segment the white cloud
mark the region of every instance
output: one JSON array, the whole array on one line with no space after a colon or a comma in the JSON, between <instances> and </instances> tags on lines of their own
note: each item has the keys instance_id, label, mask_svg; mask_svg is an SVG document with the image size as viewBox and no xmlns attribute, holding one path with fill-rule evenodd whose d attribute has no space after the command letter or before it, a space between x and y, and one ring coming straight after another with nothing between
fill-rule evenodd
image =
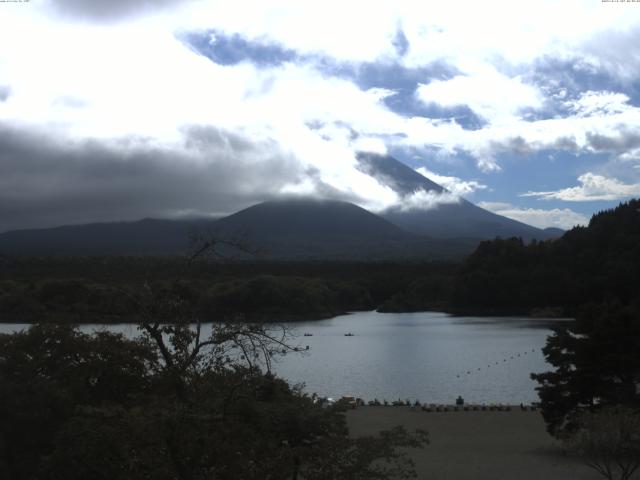
<instances>
[{"instance_id":1,"label":"white cloud","mask_svg":"<svg viewBox=\"0 0 640 480\"><path fill-rule=\"evenodd\" d=\"M578 202L584 201L605 200L618 200L636 196L640 196L640 183L630 184L626 184L614 178L610 178L588 172L578 177L579 186L571 187L555 191L539 192L529 192L519 195L523 197L537 197L544 200L558 200Z\"/></svg>"},{"instance_id":2,"label":"white cloud","mask_svg":"<svg viewBox=\"0 0 640 480\"><path fill-rule=\"evenodd\" d=\"M352 143L355 150L359 152L366 152L375 153L381 155L386 155L388 152L387 148L383 140L379 138L367 137L358 137Z\"/></svg>"},{"instance_id":3,"label":"white cloud","mask_svg":"<svg viewBox=\"0 0 640 480\"><path fill-rule=\"evenodd\" d=\"M626 84L631 84L637 80L640 69L640 56L636 54L630 54L630 45L632 50L640 44L640 29L637 25L637 18L632 18L637 12L622 11L632 16L629 21L636 20L635 25L631 26L628 25L618 29L605 29L596 33L582 44L581 49L585 60L593 65L594 69L607 72L614 77Z\"/></svg>"},{"instance_id":4,"label":"white cloud","mask_svg":"<svg viewBox=\"0 0 640 480\"><path fill-rule=\"evenodd\" d=\"M612 115L627 112L634 109L629 103L629 97L625 94L608 91L586 91L577 99L564 102L564 105L574 112L577 117L589 117L599 115Z\"/></svg>"},{"instance_id":5,"label":"white cloud","mask_svg":"<svg viewBox=\"0 0 640 480\"><path fill-rule=\"evenodd\" d=\"M594 141L594 137L608 138L618 142L623 132L626 137L640 137L640 108L630 104L627 96L620 94L588 91L583 93L576 100L566 104L572 109L571 113L563 117L529 121L513 117L500 117L508 121L488 125L478 130L465 130L455 123L445 122L435 122L428 119L414 118L408 121L405 131L408 135L400 140L401 144L414 147L434 146L448 152L465 151L474 157L479 168L484 171L501 170L497 158L501 154L521 155L541 150L560 149L573 153L588 152L611 151L611 147L601 148ZM623 141L619 141L618 154L624 154L625 149L633 148L633 142L626 146Z\"/></svg>"},{"instance_id":6,"label":"white cloud","mask_svg":"<svg viewBox=\"0 0 640 480\"><path fill-rule=\"evenodd\" d=\"M15 44L21 48L0 49L0 71L11 87L11 95L0 104L0 120L27 129L47 130L64 142L81 142L87 139L120 145L124 152L127 143L119 140L134 137L175 153L176 158L195 153L183 151L184 127L195 124L221 127L253 138L256 143L273 144L315 174L312 182L304 178L283 188L284 192L307 189L321 182L371 208L383 208L399 200L394 191L356 169L355 151L361 148L383 150L380 140L368 134L386 133L401 126L401 119L383 106L381 100L392 92L384 89L361 90L351 82L333 77L327 78L311 67L289 64L276 68L262 70L250 64L227 66L218 65L190 50L156 19L145 24L143 20L106 27L62 24L43 19L17 16L9 29L0 30L0 45ZM195 160L204 164L220 161L220 155L202 155ZM77 98L73 105L59 99Z\"/></svg>"},{"instance_id":7,"label":"white cloud","mask_svg":"<svg viewBox=\"0 0 640 480\"><path fill-rule=\"evenodd\" d=\"M479 206L498 214L540 228L545 228L554 227L566 230L578 225L584 225L588 224L589 219L584 215L566 208L562 209L555 208L549 210L517 207L508 203L500 202L479 202Z\"/></svg>"},{"instance_id":8,"label":"white cloud","mask_svg":"<svg viewBox=\"0 0 640 480\"><path fill-rule=\"evenodd\" d=\"M454 176L448 176L440 175L427 169L426 167L419 167L415 171L426 177L443 187L456 196L463 196L471 194L478 190L483 190L488 187L476 181L466 181Z\"/></svg>"},{"instance_id":9,"label":"white cloud","mask_svg":"<svg viewBox=\"0 0 640 480\"><path fill-rule=\"evenodd\" d=\"M422 189L416 191L411 194L404 197L397 204L391 206L398 208L403 211L418 210L431 210L442 204L449 204L458 203L462 200L458 195L448 192L442 192L442 193L431 190L426 190Z\"/></svg>"},{"instance_id":10,"label":"white cloud","mask_svg":"<svg viewBox=\"0 0 640 480\"><path fill-rule=\"evenodd\" d=\"M320 184L358 200L363 206L379 209L402 202L395 192L356 169L355 150L384 152L388 146L429 146L450 157L462 151L472 155L482 170L499 170L499 153L554 148L561 141L575 152L595 150L587 134L618 135L620 125L640 126L640 109L631 105L628 98L612 91L590 92L570 101L566 93L555 98L572 112L564 118L530 121L520 118L523 109L538 109L547 100L541 91L517 75L537 59L547 56L570 58L589 48L589 65L606 68L614 59L588 42L599 32L630 32L640 24L640 10L634 5L608 5L570 0L561 4L544 0L522 4L499 2L428 3L415 1L381 2L309 2L301 0L182 2L177 6L163 0L166 9L145 17L147 2L116 2L118 23L92 25L86 22L111 3L106 1L50 0L48 5L73 5L74 11L60 18L36 3L2 5L0 37L0 76L4 93L0 102L0 121L28 130L46 130L62 143L93 141L119 145L124 157L131 138L205 165L220 161L221 156L184 150L184 126L205 125L240 133L297 161L302 171L313 172L281 187L283 192L316 192ZM307 55L321 54L337 61L399 61L410 68L443 60L461 73L451 80L434 80L417 89L421 100L445 106L467 105L489 123L483 128L470 132L455 122L416 117L406 118L388 110L382 100L394 91L386 89L363 90L354 83L293 62L263 70L249 63L228 66L218 65L189 49L175 37L177 32L196 31L243 35L245 39L273 42ZM479 183L441 176L453 194L461 195L484 187ZM406 56L399 58L391 42L400 26L410 45ZM409 203L429 206L438 200L419 193ZM627 43L624 56L637 56L637 44ZM84 20L75 23L72 13Z\"/></svg>"},{"instance_id":11,"label":"white cloud","mask_svg":"<svg viewBox=\"0 0 640 480\"><path fill-rule=\"evenodd\" d=\"M627 162L632 162L630 163L640 162L640 148L635 148L637 149L630 150L624 153L623 153L618 157L620 161ZM636 165L634 165L633 168L640 168L640 164Z\"/></svg>"},{"instance_id":12,"label":"white cloud","mask_svg":"<svg viewBox=\"0 0 640 480\"><path fill-rule=\"evenodd\" d=\"M475 113L493 125L497 125L513 121L521 110L525 108L539 108L542 103L542 96L536 87L524 83L519 76L509 77L499 72L492 66L481 63L463 66L464 74L456 76L448 80L435 80L427 84L420 84L416 93L418 98L426 104L433 103L447 107L466 105Z\"/></svg>"}]
</instances>

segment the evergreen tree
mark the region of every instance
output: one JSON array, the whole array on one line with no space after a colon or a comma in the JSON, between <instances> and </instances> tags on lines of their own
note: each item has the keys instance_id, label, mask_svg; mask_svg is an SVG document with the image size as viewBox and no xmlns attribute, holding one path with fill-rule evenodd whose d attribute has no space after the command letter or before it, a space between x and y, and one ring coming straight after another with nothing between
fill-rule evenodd
<instances>
[{"instance_id":1,"label":"evergreen tree","mask_svg":"<svg viewBox=\"0 0 640 480\"><path fill-rule=\"evenodd\" d=\"M541 401L542 411L549 432L555 436L562 436L573 431L577 424L577 417L586 410L596 410L604 406L618 406L640 407L640 309L636 306L623 306L619 304L587 305L579 313L574 323L569 327L557 329L549 338L543 351L548 362L555 367L554 371L531 375L540 384L537 388Z\"/></svg>"}]
</instances>

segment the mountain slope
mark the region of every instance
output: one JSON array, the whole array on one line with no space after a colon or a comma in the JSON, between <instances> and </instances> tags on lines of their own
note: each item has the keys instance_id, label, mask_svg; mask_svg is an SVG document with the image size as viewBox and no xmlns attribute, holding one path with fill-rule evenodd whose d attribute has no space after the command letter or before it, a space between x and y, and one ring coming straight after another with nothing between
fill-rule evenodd
<instances>
[{"instance_id":1,"label":"mountain slope","mask_svg":"<svg viewBox=\"0 0 640 480\"><path fill-rule=\"evenodd\" d=\"M140 221L85 224L42 229L18 230L0 234L0 254L55 255L128 255L173 254L185 252L189 245L190 234L212 224L215 220L169 220L145 219Z\"/></svg>"},{"instance_id":2,"label":"mountain slope","mask_svg":"<svg viewBox=\"0 0 640 480\"><path fill-rule=\"evenodd\" d=\"M315 239L321 237L349 238L356 237L367 240L372 234L382 238L395 239L405 238L408 234L398 227L374 214L351 203L329 200L319 200L307 198L290 199L260 203L223 218L216 223L216 229L228 233L245 230L247 234L259 239L271 240L276 239Z\"/></svg>"},{"instance_id":3,"label":"mountain slope","mask_svg":"<svg viewBox=\"0 0 640 480\"><path fill-rule=\"evenodd\" d=\"M485 239L499 237L521 237L525 240L536 239L540 240L559 237L560 233L557 229L540 229L485 210L461 198L458 203L443 203L430 210L413 210L389 209L380 215L405 230L418 234L439 238L450 238L463 237ZM392 157L367 153L358 155L361 170L388 185L401 195L407 195L420 190L444 193L445 189Z\"/></svg>"},{"instance_id":4,"label":"mountain slope","mask_svg":"<svg viewBox=\"0 0 640 480\"><path fill-rule=\"evenodd\" d=\"M258 204L219 220L213 230L221 237L246 238L248 244L256 247L270 258L304 259L343 259L372 260L406 258L432 258L455 257L470 253L475 246L473 242L446 242L425 238L405 231L384 219L351 203L329 200L301 199L289 199Z\"/></svg>"}]
</instances>

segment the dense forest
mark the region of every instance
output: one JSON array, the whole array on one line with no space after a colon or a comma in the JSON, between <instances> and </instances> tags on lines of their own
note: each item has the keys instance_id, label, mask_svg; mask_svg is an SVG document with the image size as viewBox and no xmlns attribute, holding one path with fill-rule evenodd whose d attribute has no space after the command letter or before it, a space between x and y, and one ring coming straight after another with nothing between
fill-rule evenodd
<instances>
[{"instance_id":1,"label":"dense forest","mask_svg":"<svg viewBox=\"0 0 640 480\"><path fill-rule=\"evenodd\" d=\"M458 264L443 262L390 263L384 262L309 262L201 261L190 264L180 257L0 257L0 320L6 322L23 322L46 321L80 323L137 321L140 297L150 290L160 297L169 293L180 294L198 306L201 319L205 321L221 320L282 321L331 317L347 311L381 309L422 310L428 307L437 308L447 303L450 284Z\"/></svg>"},{"instance_id":2,"label":"dense forest","mask_svg":"<svg viewBox=\"0 0 640 480\"><path fill-rule=\"evenodd\" d=\"M536 311L573 316L579 306L588 302L618 301L624 304L635 302L640 299L640 214L640 200L631 200L613 209L595 214L587 227L577 227L565 233L560 239L526 244L521 239L500 239L482 242L478 248L464 263L456 275L452 289L451 306L453 311L483 313L526 313Z\"/></svg>"}]
</instances>

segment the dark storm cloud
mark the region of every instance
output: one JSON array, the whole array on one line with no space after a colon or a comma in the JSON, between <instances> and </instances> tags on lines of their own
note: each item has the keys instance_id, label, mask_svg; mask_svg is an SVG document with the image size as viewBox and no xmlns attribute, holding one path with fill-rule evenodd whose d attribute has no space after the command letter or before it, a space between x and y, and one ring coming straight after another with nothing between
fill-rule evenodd
<instances>
[{"instance_id":1,"label":"dark storm cloud","mask_svg":"<svg viewBox=\"0 0 640 480\"><path fill-rule=\"evenodd\" d=\"M186 214L230 213L238 209L276 196L283 185L304 178L309 174L295 159L283 154L273 142L256 143L241 135L210 127L191 127L184 130L185 147L176 152L155 147L143 139L131 138L106 145L92 140L73 145L68 142L59 142L45 135L20 131L0 123L0 231L12 229L98 221L131 220L147 217L169 217Z\"/></svg>"},{"instance_id":2,"label":"dark storm cloud","mask_svg":"<svg viewBox=\"0 0 640 480\"><path fill-rule=\"evenodd\" d=\"M55 12L61 15L99 23L117 21L126 18L132 17L170 7L174 7L178 4L190 2L194 0L50 0L49 5Z\"/></svg>"}]
</instances>

